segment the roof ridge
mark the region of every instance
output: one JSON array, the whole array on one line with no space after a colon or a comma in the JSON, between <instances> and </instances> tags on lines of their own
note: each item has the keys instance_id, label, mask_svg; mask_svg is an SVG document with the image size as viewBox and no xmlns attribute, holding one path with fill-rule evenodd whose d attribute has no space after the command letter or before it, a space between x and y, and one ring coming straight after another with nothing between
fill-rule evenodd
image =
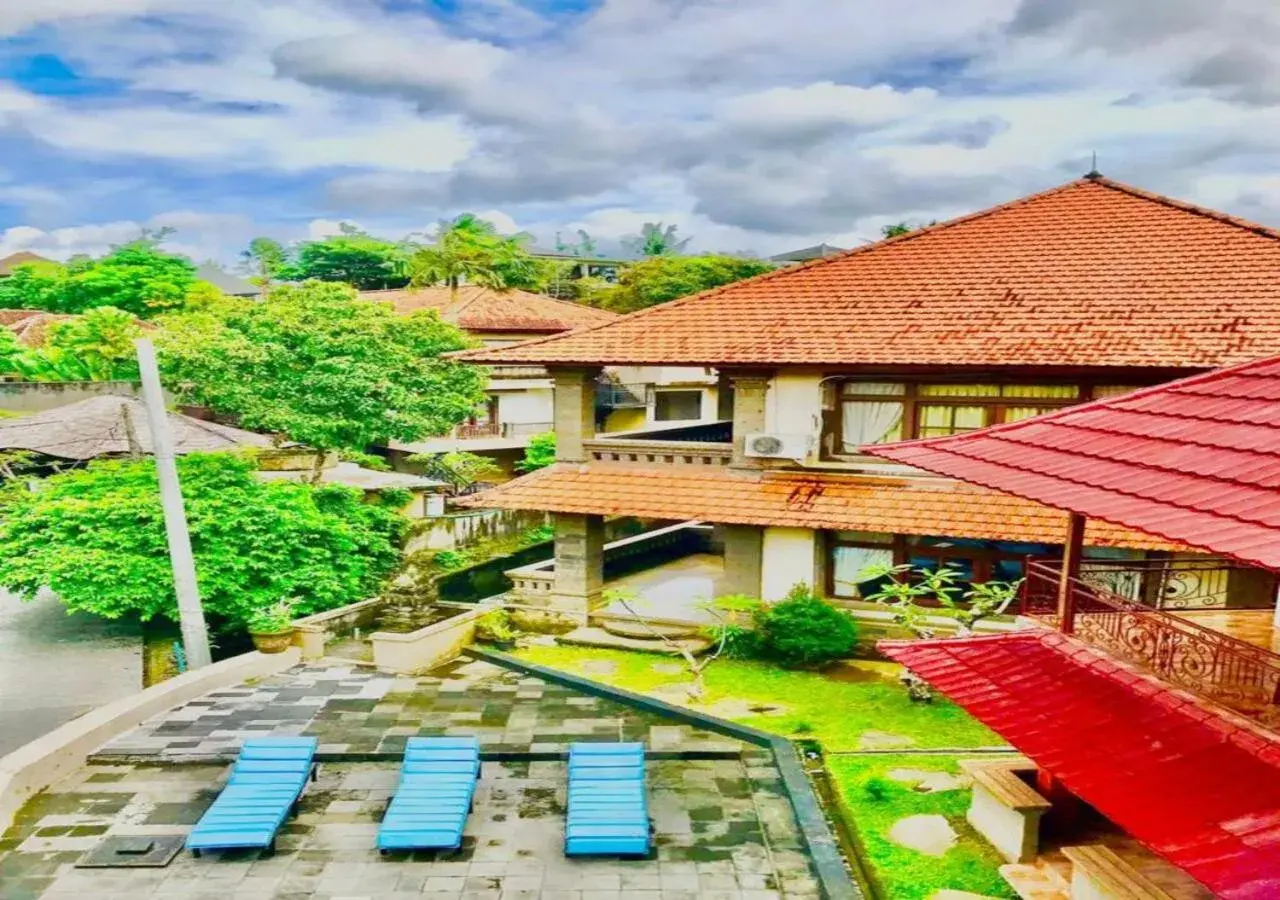
<instances>
[{"instance_id":1,"label":"roof ridge","mask_svg":"<svg viewBox=\"0 0 1280 900\"><path fill-rule=\"evenodd\" d=\"M622 315L612 321L585 328L534 339L499 349L505 351L543 345L573 336L574 338L639 317L681 307L704 298L716 296L730 290L834 263L861 254L900 244L962 224L1093 183L1095 179L1082 177L1044 190L906 233L789 266L780 266L776 269ZM493 348L482 348L477 351L464 351L482 353Z\"/></svg>"}]
</instances>

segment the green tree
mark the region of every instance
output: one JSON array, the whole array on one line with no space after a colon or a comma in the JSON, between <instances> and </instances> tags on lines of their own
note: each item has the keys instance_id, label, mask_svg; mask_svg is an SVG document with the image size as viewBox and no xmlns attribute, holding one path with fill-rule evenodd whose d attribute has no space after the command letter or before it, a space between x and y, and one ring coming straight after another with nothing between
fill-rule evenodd
<instances>
[{"instance_id":1,"label":"green tree","mask_svg":"<svg viewBox=\"0 0 1280 900\"><path fill-rule=\"evenodd\" d=\"M406 254L400 245L374 237L344 223L341 233L321 240L304 242L298 248L296 262L287 273L294 280L316 279L323 281L347 283L359 290L373 290L404 287L409 281Z\"/></svg>"},{"instance_id":2,"label":"green tree","mask_svg":"<svg viewBox=\"0 0 1280 900\"><path fill-rule=\"evenodd\" d=\"M527 251L528 235L506 236L499 234L492 223L468 213L440 223L430 245L419 247L410 259L412 283L417 286L445 285L455 289L462 284L473 284L500 290L516 289L539 290L548 278L549 269Z\"/></svg>"},{"instance_id":3,"label":"green tree","mask_svg":"<svg viewBox=\"0 0 1280 900\"><path fill-rule=\"evenodd\" d=\"M467 348L472 344L465 334L427 309L398 317L388 305L361 301L351 287L314 281L302 284L276 286L261 302L228 297L202 310L164 317L157 339L162 369L169 387L185 400L238 416L244 427L274 432L321 449L360 449L390 440L410 441L445 433L472 414L485 397L486 370L442 357L444 353Z\"/></svg>"},{"instance_id":4,"label":"green tree","mask_svg":"<svg viewBox=\"0 0 1280 900\"><path fill-rule=\"evenodd\" d=\"M325 610L373 596L399 561L406 521L388 506L364 502L360 492L337 484L318 487L289 482L261 482L251 456L218 453L188 455L178 461L203 605L217 623L239 627L256 611L288 598L298 598L298 616ZM0 584L29 597L47 585L71 608L111 618L127 616L178 618L153 460L104 461L44 479L39 490L6 492L0 523Z\"/></svg>"},{"instance_id":5,"label":"green tree","mask_svg":"<svg viewBox=\"0 0 1280 900\"><path fill-rule=\"evenodd\" d=\"M266 285L278 280L290 280L293 268L289 252L279 241L268 237L253 238L246 250L241 253L241 267L253 282L260 285Z\"/></svg>"},{"instance_id":6,"label":"green tree","mask_svg":"<svg viewBox=\"0 0 1280 900\"><path fill-rule=\"evenodd\" d=\"M902 236L913 232L924 227L930 227L937 224L937 220L931 220L927 225L919 226L912 225L905 221L886 225L881 228L881 234L884 239L888 239Z\"/></svg>"},{"instance_id":7,"label":"green tree","mask_svg":"<svg viewBox=\"0 0 1280 900\"><path fill-rule=\"evenodd\" d=\"M707 256L679 257L661 256L644 260L626 268L620 273L618 284L597 290L590 299L593 304L620 313L631 312L767 272L774 267L761 260L727 256L711 255Z\"/></svg>"},{"instance_id":8,"label":"green tree","mask_svg":"<svg viewBox=\"0 0 1280 900\"><path fill-rule=\"evenodd\" d=\"M622 246L634 254L648 258L653 257L678 256L683 253L692 239L690 238L681 239L677 237L678 225L665 225L661 222L653 223L643 223L641 234L622 239Z\"/></svg>"},{"instance_id":9,"label":"green tree","mask_svg":"<svg viewBox=\"0 0 1280 900\"><path fill-rule=\"evenodd\" d=\"M9 357L10 370L31 381L87 381L136 380L138 376L134 341L143 331L138 319L133 314L106 305L92 309L80 316L52 323L42 346L32 349L19 348L19 353ZM0 358L4 357L5 349L0 347Z\"/></svg>"},{"instance_id":10,"label":"green tree","mask_svg":"<svg viewBox=\"0 0 1280 900\"><path fill-rule=\"evenodd\" d=\"M409 462L422 464L425 477L447 482L455 494L460 493L478 483L490 482L502 476L501 470L491 458L464 451L451 451L453 452L413 454L408 458Z\"/></svg>"},{"instance_id":11,"label":"green tree","mask_svg":"<svg viewBox=\"0 0 1280 900\"><path fill-rule=\"evenodd\" d=\"M11 308L29 308L73 314L103 306L112 306L144 318L181 306L195 281L196 267L186 258L159 250L159 241L167 235L162 232L114 248L102 258L74 257L64 265L39 264L18 266L13 276L0 282L0 306Z\"/></svg>"},{"instance_id":12,"label":"green tree","mask_svg":"<svg viewBox=\"0 0 1280 900\"><path fill-rule=\"evenodd\" d=\"M515 468L521 472L528 473L549 466L555 462L556 456L556 436L554 432L546 432L532 437L523 458L515 464Z\"/></svg>"},{"instance_id":13,"label":"green tree","mask_svg":"<svg viewBox=\"0 0 1280 900\"><path fill-rule=\"evenodd\" d=\"M556 236L555 249L559 252L569 254L576 257L590 257L595 256L597 247L596 241L584 229L578 229L576 233L579 239L576 243L565 242L557 232Z\"/></svg>"}]
</instances>

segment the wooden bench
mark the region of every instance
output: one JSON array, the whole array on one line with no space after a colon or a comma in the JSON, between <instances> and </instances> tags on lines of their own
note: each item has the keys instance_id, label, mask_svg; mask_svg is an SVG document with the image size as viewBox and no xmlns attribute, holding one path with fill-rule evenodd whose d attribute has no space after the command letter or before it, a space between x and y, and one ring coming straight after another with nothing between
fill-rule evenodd
<instances>
[{"instance_id":1,"label":"wooden bench","mask_svg":"<svg viewBox=\"0 0 1280 900\"><path fill-rule=\"evenodd\" d=\"M1026 863L1038 856L1040 820L1053 805L1020 777L1019 773L1034 773L1037 767L1025 757L994 760L962 760L960 766L973 780L972 800L966 817L970 824L1011 863Z\"/></svg>"},{"instance_id":2,"label":"wooden bench","mask_svg":"<svg viewBox=\"0 0 1280 900\"><path fill-rule=\"evenodd\" d=\"M1113 851L1102 844L1063 847L1062 853L1072 862L1071 900L1174 900L1169 894L1131 866Z\"/></svg>"}]
</instances>

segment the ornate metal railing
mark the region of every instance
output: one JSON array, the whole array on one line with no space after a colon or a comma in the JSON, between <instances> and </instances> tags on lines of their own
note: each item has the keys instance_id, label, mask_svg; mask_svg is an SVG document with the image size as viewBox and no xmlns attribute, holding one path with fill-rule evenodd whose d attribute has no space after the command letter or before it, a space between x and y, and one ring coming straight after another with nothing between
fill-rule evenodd
<instances>
[{"instance_id":1,"label":"ornate metal railing","mask_svg":"<svg viewBox=\"0 0 1280 900\"><path fill-rule=\"evenodd\" d=\"M1103 585L1082 579L1071 579L1070 589L1075 608L1074 635L1083 641L1149 671L1162 679L1270 724L1280 723L1280 656L1172 614L1115 593ZM1028 563L1021 601L1021 613L1060 628L1057 606L1061 564L1033 562Z\"/></svg>"},{"instance_id":2,"label":"ornate metal railing","mask_svg":"<svg viewBox=\"0 0 1280 900\"><path fill-rule=\"evenodd\" d=\"M1085 559L1081 565L1080 580L1115 595L1161 609L1187 611L1224 608L1235 605L1272 606L1274 598L1274 576L1267 572L1226 558L1198 557L1192 559L1180 558L1145 560L1111 560ZM1257 604L1241 603L1241 598L1257 600Z\"/></svg>"},{"instance_id":3,"label":"ornate metal railing","mask_svg":"<svg viewBox=\"0 0 1280 900\"><path fill-rule=\"evenodd\" d=\"M502 433L502 425L497 422L486 422L488 423L462 424L457 426L456 435L457 439L470 439L486 437L500 437Z\"/></svg>"}]
</instances>

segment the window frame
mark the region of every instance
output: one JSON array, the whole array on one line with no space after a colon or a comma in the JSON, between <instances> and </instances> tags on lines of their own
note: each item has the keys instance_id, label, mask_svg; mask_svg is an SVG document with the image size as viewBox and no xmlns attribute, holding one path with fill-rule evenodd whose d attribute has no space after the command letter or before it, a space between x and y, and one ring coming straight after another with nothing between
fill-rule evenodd
<instances>
[{"instance_id":1,"label":"window frame","mask_svg":"<svg viewBox=\"0 0 1280 900\"><path fill-rule=\"evenodd\" d=\"M1093 384L1062 380L1018 381L987 379L980 382L1006 387L1038 385L1068 386L1078 388L1078 395L1073 398L1049 398L990 396L944 397L920 396L920 385L939 385L949 383L944 379L896 379L892 377L851 376L834 380L834 408L828 411L824 431L824 446L830 434L830 458L858 458L860 453L844 451L841 442L845 402L901 402L903 406L903 440L920 440L921 410L925 406L983 407L985 412L983 427L1004 423L1008 409L1039 407L1049 412L1087 402L1093 398ZM905 391L899 395L846 393L846 387L860 383L902 383ZM980 383L976 378L958 384Z\"/></svg>"},{"instance_id":2,"label":"window frame","mask_svg":"<svg viewBox=\"0 0 1280 900\"><path fill-rule=\"evenodd\" d=\"M653 421L663 423L698 422L703 420L703 408L706 402L705 391L700 388L655 388L653 390L654 399L653 404ZM666 419L658 417L658 409L659 397L665 394L676 394L679 393L697 395L697 414L691 418L672 418Z\"/></svg>"}]
</instances>

